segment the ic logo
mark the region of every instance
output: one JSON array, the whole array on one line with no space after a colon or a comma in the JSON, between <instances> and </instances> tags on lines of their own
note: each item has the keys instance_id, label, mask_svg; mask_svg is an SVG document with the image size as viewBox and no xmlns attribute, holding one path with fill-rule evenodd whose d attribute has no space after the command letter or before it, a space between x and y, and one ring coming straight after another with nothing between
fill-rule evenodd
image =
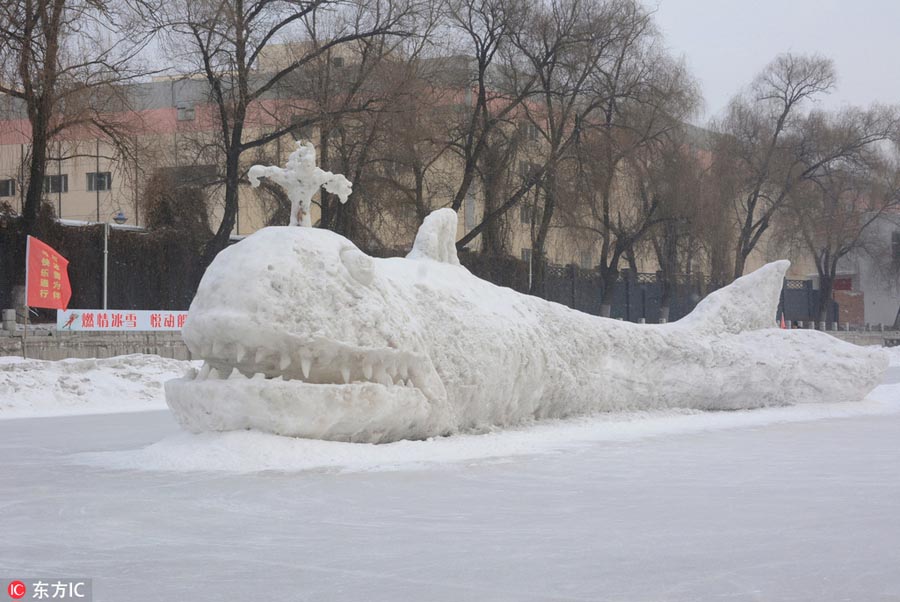
<instances>
[{"instance_id":1,"label":"ic logo","mask_svg":"<svg viewBox=\"0 0 900 602\"><path fill-rule=\"evenodd\" d=\"M26 587L24 583L20 581L13 581L9 583L7 590L9 596L14 599L20 599L24 597L26 593Z\"/></svg>"}]
</instances>

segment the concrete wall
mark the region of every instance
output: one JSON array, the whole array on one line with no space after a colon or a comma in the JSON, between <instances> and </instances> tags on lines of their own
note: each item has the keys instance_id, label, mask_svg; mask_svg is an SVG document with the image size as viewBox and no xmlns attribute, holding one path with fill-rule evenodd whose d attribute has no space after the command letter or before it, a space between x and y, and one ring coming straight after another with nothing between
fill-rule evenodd
<instances>
[{"instance_id":1,"label":"concrete wall","mask_svg":"<svg viewBox=\"0 0 900 602\"><path fill-rule=\"evenodd\" d=\"M35 333L30 332L27 341L27 357L32 359L55 360L70 358L101 358L138 353L151 354L177 359L191 359L190 354L179 333L60 333L53 331L44 331ZM22 341L21 332L14 336L0 336L0 356L22 356Z\"/></svg>"},{"instance_id":2,"label":"concrete wall","mask_svg":"<svg viewBox=\"0 0 900 602\"><path fill-rule=\"evenodd\" d=\"M27 342L27 354L30 359L56 360L70 358L101 358L138 353L153 354L176 359L192 359L190 354L179 333L59 333L47 330L29 334ZM843 340L860 345L883 345L886 337L900 338L900 331L873 332L839 331L828 333ZM14 336L0 336L0 356L22 356L22 340L21 332Z\"/></svg>"}]
</instances>

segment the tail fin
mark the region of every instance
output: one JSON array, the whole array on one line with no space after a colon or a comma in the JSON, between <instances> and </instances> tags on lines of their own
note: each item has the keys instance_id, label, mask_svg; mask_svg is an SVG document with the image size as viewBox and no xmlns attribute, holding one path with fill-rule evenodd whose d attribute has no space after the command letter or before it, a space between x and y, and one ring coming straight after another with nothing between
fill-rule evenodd
<instances>
[{"instance_id":1,"label":"tail fin","mask_svg":"<svg viewBox=\"0 0 900 602\"><path fill-rule=\"evenodd\" d=\"M677 323L711 332L724 332L733 333L774 327L785 274L790 265L789 261L781 260L767 264L759 269L736 280L731 284L712 293L700 302L692 312Z\"/></svg>"}]
</instances>

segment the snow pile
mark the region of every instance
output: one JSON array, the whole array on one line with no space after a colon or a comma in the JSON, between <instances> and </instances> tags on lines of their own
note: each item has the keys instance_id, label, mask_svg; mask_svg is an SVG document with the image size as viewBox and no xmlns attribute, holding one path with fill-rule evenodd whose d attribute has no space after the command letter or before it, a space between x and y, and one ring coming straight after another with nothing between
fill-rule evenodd
<instances>
[{"instance_id":1,"label":"snow pile","mask_svg":"<svg viewBox=\"0 0 900 602\"><path fill-rule=\"evenodd\" d=\"M821 332L772 329L787 261L773 263L713 294L683 321L665 325L641 325L595 317L482 281L457 264L454 246L456 215L442 209L425 220L409 258L375 259L363 254L350 241L330 231L305 228L265 228L219 254L204 275L183 332L188 348L207 362L201 371L166 384L167 402L181 425L194 432L253 429L275 434L342 441L378 443L492 429L606 411L626 412L670 409L735 410L813 402L826 403L861 400L880 380L888 362L883 350L854 346Z\"/></svg>"},{"instance_id":2,"label":"snow pile","mask_svg":"<svg viewBox=\"0 0 900 602\"><path fill-rule=\"evenodd\" d=\"M409 470L571 450L602 442L618 442L726 429L759 427L777 423L795 423L826 419L900 414L900 384L878 386L862 403L813 404L730 412L707 412L680 410L596 415L592 417L538 423L525 428L497 431L480 435L462 435L418 441L401 441L379 445L346 443L284 437L252 431L192 434L180 433L142 449L78 454L69 458L75 463L114 469L189 472L197 471L236 472L328 470L338 472Z\"/></svg>"},{"instance_id":3,"label":"snow pile","mask_svg":"<svg viewBox=\"0 0 900 602\"><path fill-rule=\"evenodd\" d=\"M889 356L890 366L900 366L900 346L896 347L888 348L886 350Z\"/></svg>"},{"instance_id":4,"label":"snow pile","mask_svg":"<svg viewBox=\"0 0 900 602\"><path fill-rule=\"evenodd\" d=\"M29 360L13 357L0 357L0 418L13 418L165 409L163 382L183 375L190 366L190 362L164 358L154 355L136 354L103 359L75 359L56 361Z\"/></svg>"}]
</instances>

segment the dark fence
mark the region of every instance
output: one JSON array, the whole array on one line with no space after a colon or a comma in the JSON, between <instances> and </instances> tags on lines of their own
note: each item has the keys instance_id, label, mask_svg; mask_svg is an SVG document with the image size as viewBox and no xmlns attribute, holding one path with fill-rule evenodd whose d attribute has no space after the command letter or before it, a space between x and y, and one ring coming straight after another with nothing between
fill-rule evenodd
<instances>
[{"instance_id":1,"label":"dark fence","mask_svg":"<svg viewBox=\"0 0 900 602\"><path fill-rule=\"evenodd\" d=\"M629 270L622 270L613 284L613 289L610 307L610 317L636 322L642 319L648 322L660 322L663 300L663 284L661 276L655 273L633 273ZM586 270L573 265L565 266L549 265L545 271L544 297L594 315L600 315L604 285L597 270ZM669 321L676 320L688 314L705 295L712 290L708 278L698 274L676 276L672 284L669 299Z\"/></svg>"},{"instance_id":2,"label":"dark fence","mask_svg":"<svg viewBox=\"0 0 900 602\"><path fill-rule=\"evenodd\" d=\"M820 296L820 291L812 288L813 282L809 280L785 280L778 312L783 313L786 321L819 321L818 311ZM826 322L838 322L839 308L837 303L832 301L827 310Z\"/></svg>"},{"instance_id":3,"label":"dark fence","mask_svg":"<svg viewBox=\"0 0 900 602\"><path fill-rule=\"evenodd\" d=\"M202 275L197 244L179 232L168 230L145 232L110 228L108 243L108 307L120 309L187 309ZM68 270L73 293L70 308L102 308L104 229L102 225L66 226L53 222L42 227L41 239L53 247L69 260ZM23 284L25 239L19 220L0 220L0 307L13 307L13 285ZM55 312L45 311L37 319L55 319Z\"/></svg>"},{"instance_id":4,"label":"dark fence","mask_svg":"<svg viewBox=\"0 0 900 602\"><path fill-rule=\"evenodd\" d=\"M108 305L117 309L187 309L202 275L198 242L177 231L163 230L146 232L112 228L109 237ZM73 227L51 222L43 227L43 239L70 260L69 273L73 291L72 308L102 308L103 225ZM614 283L610 317L633 321L656 322L660 321L664 287L660 273L638 273L622 270ZM573 266L546 265L542 297L594 315L600 315L603 285L598 272ZM18 219L0 219L0 307L13 307L12 287L23 279L25 238ZM493 283L527 293L530 276L528 263L509 256L496 257L464 252L460 256L461 263L474 274ZM703 297L716 288L705 275L691 274L676 276L670 290L668 320L674 321L689 313ZM817 321L818 293L809 280L786 280L779 311L789 321ZM401 251L380 249L372 254L379 256L397 256ZM837 315L837 305L833 304L828 320ZM54 312L44 312L43 319L54 320Z\"/></svg>"}]
</instances>

